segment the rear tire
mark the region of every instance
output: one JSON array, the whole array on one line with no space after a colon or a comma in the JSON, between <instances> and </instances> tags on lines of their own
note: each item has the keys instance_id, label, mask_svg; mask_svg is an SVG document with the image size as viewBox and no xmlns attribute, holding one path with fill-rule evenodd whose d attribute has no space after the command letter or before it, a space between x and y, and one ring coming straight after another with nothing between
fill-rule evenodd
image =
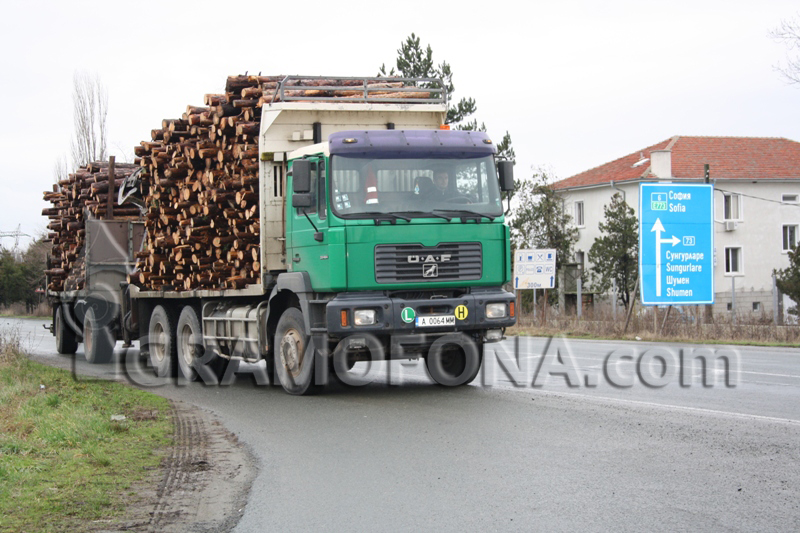
<instances>
[{"instance_id":1,"label":"rear tire","mask_svg":"<svg viewBox=\"0 0 800 533\"><path fill-rule=\"evenodd\" d=\"M212 355L206 352L200 320L195 307L187 306L182 310L177 323L176 336L177 353L176 357L178 364L178 368L182 376L189 381L197 381L202 379L206 383L211 377L207 374L201 374L197 369L198 365L205 365L213 374L221 382L230 361L217 355L213 355L213 360L207 361Z\"/></svg>"},{"instance_id":2,"label":"rear tire","mask_svg":"<svg viewBox=\"0 0 800 533\"><path fill-rule=\"evenodd\" d=\"M104 364L109 362L112 358L116 340L112 334L110 325L102 322L97 319L95 309L89 306L84 317L84 326L83 330L85 359L91 364Z\"/></svg>"},{"instance_id":3,"label":"rear tire","mask_svg":"<svg viewBox=\"0 0 800 533\"><path fill-rule=\"evenodd\" d=\"M198 363L197 360L202 360L205 353L205 349L203 341L201 325L194 307L186 306L182 310L177 323L177 358L179 369L183 377L189 381L196 381L200 378L195 367Z\"/></svg>"},{"instance_id":4,"label":"rear tire","mask_svg":"<svg viewBox=\"0 0 800 533\"><path fill-rule=\"evenodd\" d=\"M56 345L58 353L64 355L69 355L73 354L77 351L78 345L77 335L73 328L67 323L64 314L64 309L67 304L59 304L55 311L54 322Z\"/></svg>"},{"instance_id":5,"label":"rear tire","mask_svg":"<svg viewBox=\"0 0 800 533\"><path fill-rule=\"evenodd\" d=\"M175 361L177 357L176 343L175 341L176 333L175 321L172 313L163 306L159 305L154 308L151 317L148 332L147 345L151 364L157 376L162 377L171 377L175 368Z\"/></svg>"},{"instance_id":6,"label":"rear tire","mask_svg":"<svg viewBox=\"0 0 800 533\"><path fill-rule=\"evenodd\" d=\"M280 317L275 334L274 347L275 374L286 392L293 395L307 395L314 394L320 391L322 387L314 383L316 351L313 346L309 349L310 338L306 335L303 316L300 310L296 308L288 308Z\"/></svg>"}]
</instances>

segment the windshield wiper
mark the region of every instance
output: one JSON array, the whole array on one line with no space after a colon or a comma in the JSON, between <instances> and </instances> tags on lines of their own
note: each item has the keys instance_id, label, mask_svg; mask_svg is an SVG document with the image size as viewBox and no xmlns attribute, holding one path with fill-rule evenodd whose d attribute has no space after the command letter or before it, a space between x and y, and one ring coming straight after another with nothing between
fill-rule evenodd
<instances>
[{"instance_id":1,"label":"windshield wiper","mask_svg":"<svg viewBox=\"0 0 800 533\"><path fill-rule=\"evenodd\" d=\"M418 215L434 217L443 218L449 222L454 217L452 217L439 213L427 211L404 211L404 213Z\"/></svg>"},{"instance_id":2,"label":"windshield wiper","mask_svg":"<svg viewBox=\"0 0 800 533\"><path fill-rule=\"evenodd\" d=\"M490 221L494 221L497 217L484 214L473 211L467 210L441 209L435 209L434 212L452 213L454 217L458 217L462 219L462 222L465 222L469 220L474 220L480 224L481 218L486 218Z\"/></svg>"},{"instance_id":3,"label":"windshield wiper","mask_svg":"<svg viewBox=\"0 0 800 533\"><path fill-rule=\"evenodd\" d=\"M387 221L391 223L391 224L395 224L398 219L401 219L410 222L411 218L402 215L398 215L393 213L376 212L364 212L356 213L360 219L362 215L365 217L370 217L374 218L375 224L378 225L383 221Z\"/></svg>"}]
</instances>

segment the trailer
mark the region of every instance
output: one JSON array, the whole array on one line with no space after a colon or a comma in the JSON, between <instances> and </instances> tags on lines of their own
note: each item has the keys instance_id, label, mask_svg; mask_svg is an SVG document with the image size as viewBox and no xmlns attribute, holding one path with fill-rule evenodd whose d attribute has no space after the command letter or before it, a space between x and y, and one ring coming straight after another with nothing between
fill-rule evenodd
<instances>
[{"instance_id":1,"label":"trailer","mask_svg":"<svg viewBox=\"0 0 800 533\"><path fill-rule=\"evenodd\" d=\"M110 357L109 339L139 340L141 353L159 376L179 375L192 381L220 377L231 360L253 363L265 360L268 370L290 395L317 392L331 376L347 381L353 366L362 361L423 358L432 378L444 386L469 384L478 374L485 344L502 340L505 329L515 323L514 295L502 289L511 277L509 229L504 223L502 193L513 190L513 162L496 160L496 148L487 133L449 130L444 125L447 107L443 85L439 80L399 80L403 87L386 91L386 79L286 77L277 84L270 102L261 107L258 134L258 224L258 245L251 248L258 257L257 279L229 288L163 282L157 291L140 282L154 277L137 274L134 257L144 257L154 236L142 237L141 224L93 221L87 225L87 235L103 234L105 240L87 243L87 290L79 294L53 293L55 333L61 353L75 352L76 342L83 338L88 361L101 363ZM113 240L113 250L124 251L125 259L94 273L108 257L103 252ZM362 81L358 94L345 100L336 91ZM131 197L132 183L119 192ZM148 208L148 198L138 198L138 205ZM197 239L193 248L203 253L202 241ZM198 267L212 263L195 257ZM123 269L129 280L120 279Z\"/></svg>"}]
</instances>

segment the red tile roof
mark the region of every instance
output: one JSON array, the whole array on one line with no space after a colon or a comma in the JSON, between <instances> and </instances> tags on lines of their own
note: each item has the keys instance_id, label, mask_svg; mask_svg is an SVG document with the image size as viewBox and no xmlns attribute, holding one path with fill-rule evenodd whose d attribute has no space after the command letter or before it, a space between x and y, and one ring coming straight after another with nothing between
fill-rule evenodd
<instances>
[{"instance_id":1,"label":"red tile roof","mask_svg":"<svg viewBox=\"0 0 800 533\"><path fill-rule=\"evenodd\" d=\"M710 164L711 178L759 180L770 179L800 179L800 143L783 138L715 137L692 137L676 136L616 160L559 181L552 185L556 189L579 187L647 178L650 173L650 161L634 166L643 157L649 159L651 150L671 149L672 176L677 179L703 179L704 164Z\"/></svg>"}]
</instances>

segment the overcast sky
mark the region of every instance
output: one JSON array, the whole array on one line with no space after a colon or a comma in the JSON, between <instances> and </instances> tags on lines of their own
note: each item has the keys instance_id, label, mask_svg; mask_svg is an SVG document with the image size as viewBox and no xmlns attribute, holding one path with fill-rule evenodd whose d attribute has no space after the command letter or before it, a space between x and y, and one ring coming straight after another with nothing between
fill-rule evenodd
<instances>
[{"instance_id":1,"label":"overcast sky","mask_svg":"<svg viewBox=\"0 0 800 533\"><path fill-rule=\"evenodd\" d=\"M508 130L517 154L516 178L530 177L533 168L544 167L554 178L568 177L676 135L785 137L800 142L800 87L787 85L774 68L785 60L787 49L767 35L784 19L795 17L800 10L796 1L593 1L471 2L249 1L25 1L2 0L3 15L0 21L0 101L4 106L0 142L5 154L0 165L0 231L44 232L42 191L51 189L57 158L68 156L72 130L72 77L77 70L100 75L109 96L109 148L118 161L133 161L133 148L166 118L178 118L188 104L202 105L204 93L222 92L227 75L244 73L361 76L375 75L381 64L393 65L401 42L413 31L432 47L436 63L446 60L452 67L457 98L469 95L477 100L477 118L498 142ZM2 246L12 246L12 239L2 239Z\"/></svg>"}]
</instances>

